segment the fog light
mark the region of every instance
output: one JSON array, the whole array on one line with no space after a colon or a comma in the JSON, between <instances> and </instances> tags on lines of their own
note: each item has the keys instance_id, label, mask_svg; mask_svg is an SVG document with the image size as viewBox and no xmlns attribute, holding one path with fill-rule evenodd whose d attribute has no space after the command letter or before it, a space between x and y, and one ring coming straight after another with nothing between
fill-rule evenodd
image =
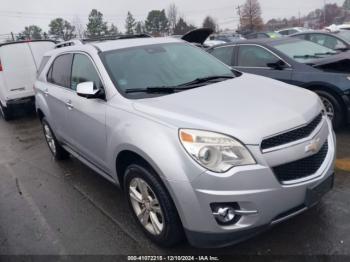
<instances>
[{"instance_id":1,"label":"fog light","mask_svg":"<svg viewBox=\"0 0 350 262\"><path fill-rule=\"evenodd\" d=\"M215 211L213 214L219 223L226 224L232 222L235 217L234 210L232 207L219 207L216 213Z\"/></svg>"},{"instance_id":2,"label":"fog light","mask_svg":"<svg viewBox=\"0 0 350 262\"><path fill-rule=\"evenodd\" d=\"M218 224L223 225L231 225L236 223L241 218L241 214L237 214L236 210L240 209L239 205L236 203L212 203L210 204L212 211L212 213Z\"/></svg>"}]
</instances>

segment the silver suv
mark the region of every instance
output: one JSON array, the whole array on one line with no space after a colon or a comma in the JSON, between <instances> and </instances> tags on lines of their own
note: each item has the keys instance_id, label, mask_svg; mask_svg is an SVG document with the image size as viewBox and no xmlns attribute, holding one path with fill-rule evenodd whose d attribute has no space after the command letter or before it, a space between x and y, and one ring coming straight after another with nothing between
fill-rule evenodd
<instances>
[{"instance_id":1,"label":"silver suv","mask_svg":"<svg viewBox=\"0 0 350 262\"><path fill-rule=\"evenodd\" d=\"M43 68L35 85L36 107L49 148L56 159L60 160L72 155L104 177L122 188L135 218L147 236L160 245L171 246L179 242L185 235L192 245L204 247L221 246L236 243L306 210L315 204L333 186L335 148L335 139L330 120L324 115L322 103L316 94L270 79L234 71L206 52L181 40L170 38L137 38L110 41L88 42L73 41L60 46L45 55Z\"/></svg>"}]
</instances>

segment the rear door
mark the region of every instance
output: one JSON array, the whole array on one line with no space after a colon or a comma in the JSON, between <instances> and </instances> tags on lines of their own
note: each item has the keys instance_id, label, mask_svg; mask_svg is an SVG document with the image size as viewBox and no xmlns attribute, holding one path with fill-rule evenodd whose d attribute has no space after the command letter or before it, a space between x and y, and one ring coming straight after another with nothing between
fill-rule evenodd
<instances>
[{"instance_id":1,"label":"rear door","mask_svg":"<svg viewBox=\"0 0 350 262\"><path fill-rule=\"evenodd\" d=\"M34 95L33 89L33 85L35 81L36 77L36 73L37 69L34 61L28 43L17 43L15 44L11 44L5 45L0 48L0 54L2 66L3 80L5 88L6 95L9 99L13 99L25 97Z\"/></svg>"},{"instance_id":2,"label":"rear door","mask_svg":"<svg viewBox=\"0 0 350 262\"><path fill-rule=\"evenodd\" d=\"M70 137L67 131L70 127L70 125L67 121L67 115L68 105L71 97L76 94L74 92L70 87L70 82L73 54L69 53L57 56L53 62L47 74L47 83L44 85L42 85L43 89L42 91L46 98L47 102L50 112L49 123L53 128L55 134L59 140L63 142L68 143L72 142L72 137Z\"/></svg>"},{"instance_id":3,"label":"rear door","mask_svg":"<svg viewBox=\"0 0 350 262\"><path fill-rule=\"evenodd\" d=\"M290 83L292 82L292 67L288 66L283 69L275 69L269 66L269 64L277 63L282 60L278 56L267 49L261 46L257 45L251 45L247 44L245 45L239 45L238 47L237 54L234 67L238 70L245 72L259 75Z\"/></svg>"}]
</instances>

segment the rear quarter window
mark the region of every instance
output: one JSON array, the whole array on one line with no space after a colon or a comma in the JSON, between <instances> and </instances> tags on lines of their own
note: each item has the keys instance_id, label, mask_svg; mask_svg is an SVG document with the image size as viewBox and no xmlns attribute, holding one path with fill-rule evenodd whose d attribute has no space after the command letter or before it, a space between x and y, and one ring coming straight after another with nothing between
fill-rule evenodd
<instances>
[{"instance_id":1,"label":"rear quarter window","mask_svg":"<svg viewBox=\"0 0 350 262\"><path fill-rule=\"evenodd\" d=\"M43 70L50 58L50 56L44 56L41 61L40 65L38 69L37 76L39 76L42 72Z\"/></svg>"}]
</instances>

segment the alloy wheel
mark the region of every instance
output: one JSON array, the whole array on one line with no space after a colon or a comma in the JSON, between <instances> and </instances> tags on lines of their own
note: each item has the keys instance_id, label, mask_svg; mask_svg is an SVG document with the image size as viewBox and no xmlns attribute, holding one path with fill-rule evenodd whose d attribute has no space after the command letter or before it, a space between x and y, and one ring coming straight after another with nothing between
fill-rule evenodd
<instances>
[{"instance_id":1,"label":"alloy wheel","mask_svg":"<svg viewBox=\"0 0 350 262\"><path fill-rule=\"evenodd\" d=\"M154 235L160 235L164 228L164 217L158 200L156 196L153 191L147 183L147 182L140 178L137 177L132 179L129 185L129 195L132 206L134 211L142 226L149 232Z\"/></svg>"},{"instance_id":2,"label":"alloy wheel","mask_svg":"<svg viewBox=\"0 0 350 262\"><path fill-rule=\"evenodd\" d=\"M333 120L335 113L334 107L330 100L329 100L326 98L322 96L321 95L321 99L324 105L326 111L325 112L327 116L328 116L330 120Z\"/></svg>"},{"instance_id":3,"label":"alloy wheel","mask_svg":"<svg viewBox=\"0 0 350 262\"><path fill-rule=\"evenodd\" d=\"M43 124L45 125L43 126L45 138L50 149L55 156L56 153L56 146L54 138L50 128L47 124Z\"/></svg>"}]
</instances>

